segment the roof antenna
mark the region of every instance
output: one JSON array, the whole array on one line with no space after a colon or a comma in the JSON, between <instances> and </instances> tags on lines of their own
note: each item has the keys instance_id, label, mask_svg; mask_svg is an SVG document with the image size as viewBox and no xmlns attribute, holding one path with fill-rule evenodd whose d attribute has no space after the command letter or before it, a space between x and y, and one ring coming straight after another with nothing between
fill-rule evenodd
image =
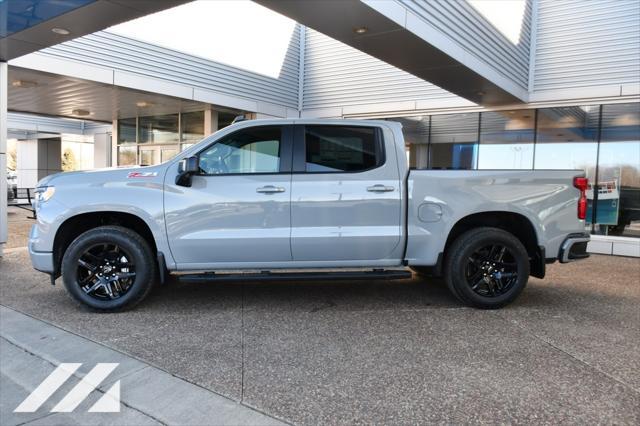
<instances>
[{"instance_id":1,"label":"roof antenna","mask_svg":"<svg viewBox=\"0 0 640 426\"><path fill-rule=\"evenodd\" d=\"M247 120L246 116L243 114L242 114L235 117L231 124L235 124L235 123Z\"/></svg>"}]
</instances>

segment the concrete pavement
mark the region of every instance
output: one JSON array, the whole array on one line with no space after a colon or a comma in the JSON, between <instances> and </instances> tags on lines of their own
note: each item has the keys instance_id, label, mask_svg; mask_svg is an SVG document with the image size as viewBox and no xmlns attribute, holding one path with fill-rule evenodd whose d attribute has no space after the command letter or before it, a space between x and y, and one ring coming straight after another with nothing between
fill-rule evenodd
<instances>
[{"instance_id":1,"label":"concrete pavement","mask_svg":"<svg viewBox=\"0 0 640 426\"><path fill-rule=\"evenodd\" d=\"M0 424L4 426L21 425L133 425L225 425L284 425L281 421L179 378L146 363L8 308L0 306ZM60 363L79 363L83 363L73 376L69 379L33 413L15 413L15 409ZM72 412L50 412L55 404L65 397L97 363L118 363L116 369ZM121 388L120 413L96 413L87 411L119 379Z\"/></svg>"},{"instance_id":2,"label":"concrete pavement","mask_svg":"<svg viewBox=\"0 0 640 426\"><path fill-rule=\"evenodd\" d=\"M149 298L132 311L107 316L88 312L70 299L60 284L51 288L45 275L32 271L25 251L14 251L0 261L0 302L149 363L178 377L289 422L300 425L383 423L391 424L442 423L601 423L640 424L640 262L636 259L602 256L567 265L551 265L546 280L532 279L521 298L507 308L499 311L482 311L461 307L439 282L422 282L418 279L393 282L236 283L188 284L173 283L155 289Z\"/></svg>"}]
</instances>

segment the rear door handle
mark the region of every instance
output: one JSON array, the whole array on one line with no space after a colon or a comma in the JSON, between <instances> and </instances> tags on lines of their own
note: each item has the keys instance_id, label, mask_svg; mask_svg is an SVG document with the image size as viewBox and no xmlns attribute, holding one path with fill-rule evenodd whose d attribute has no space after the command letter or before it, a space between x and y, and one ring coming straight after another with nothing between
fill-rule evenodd
<instances>
[{"instance_id":1,"label":"rear door handle","mask_svg":"<svg viewBox=\"0 0 640 426\"><path fill-rule=\"evenodd\" d=\"M277 187L272 185L266 185L268 186L261 187L256 189L256 192L261 193L267 194L276 193L280 193L285 192L285 188L281 187Z\"/></svg>"},{"instance_id":2,"label":"rear door handle","mask_svg":"<svg viewBox=\"0 0 640 426\"><path fill-rule=\"evenodd\" d=\"M378 184L371 186L367 187L367 191L372 192L390 192L394 191L395 188L392 186L387 186L379 184Z\"/></svg>"}]
</instances>

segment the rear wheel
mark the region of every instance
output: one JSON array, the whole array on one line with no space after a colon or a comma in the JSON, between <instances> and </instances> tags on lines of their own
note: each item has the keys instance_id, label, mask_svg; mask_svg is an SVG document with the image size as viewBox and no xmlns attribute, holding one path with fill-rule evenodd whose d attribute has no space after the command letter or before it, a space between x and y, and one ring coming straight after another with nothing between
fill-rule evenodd
<instances>
[{"instance_id":1,"label":"rear wheel","mask_svg":"<svg viewBox=\"0 0 640 426\"><path fill-rule=\"evenodd\" d=\"M116 226L104 226L93 229L82 234L74 240L65 252L62 263L62 276L65 287L74 299L95 310L111 312L130 308L144 299L151 289L155 278L156 267L149 245L141 236L129 229Z\"/></svg>"},{"instance_id":2,"label":"rear wheel","mask_svg":"<svg viewBox=\"0 0 640 426\"><path fill-rule=\"evenodd\" d=\"M468 231L456 239L450 247L445 260L445 280L451 292L464 303L470 306L486 309L493 309L502 307L510 303L520 294L527 284L529 275L529 259L527 251L518 238L502 229L483 227Z\"/></svg>"}]
</instances>

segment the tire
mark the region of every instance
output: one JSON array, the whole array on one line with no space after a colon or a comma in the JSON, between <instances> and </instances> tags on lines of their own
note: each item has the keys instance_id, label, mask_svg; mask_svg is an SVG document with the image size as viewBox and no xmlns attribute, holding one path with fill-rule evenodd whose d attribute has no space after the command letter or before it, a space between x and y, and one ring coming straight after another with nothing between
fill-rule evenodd
<instances>
[{"instance_id":1,"label":"tire","mask_svg":"<svg viewBox=\"0 0 640 426\"><path fill-rule=\"evenodd\" d=\"M77 301L93 310L103 312L115 312L129 309L143 300L151 290L155 281L157 267L155 259L147 242L138 234L130 229L118 226L102 226L85 232L76 238L67 249L62 260L62 275L64 286L72 297ZM98 287L90 293L83 290L83 284L85 289Z\"/></svg>"},{"instance_id":2,"label":"tire","mask_svg":"<svg viewBox=\"0 0 640 426\"><path fill-rule=\"evenodd\" d=\"M456 239L449 248L445 258L444 270L446 283L452 294L467 306L485 309L496 309L504 306L516 299L526 286L529 275L529 256L521 241L512 234L497 228L481 227L467 231Z\"/></svg>"}]
</instances>

